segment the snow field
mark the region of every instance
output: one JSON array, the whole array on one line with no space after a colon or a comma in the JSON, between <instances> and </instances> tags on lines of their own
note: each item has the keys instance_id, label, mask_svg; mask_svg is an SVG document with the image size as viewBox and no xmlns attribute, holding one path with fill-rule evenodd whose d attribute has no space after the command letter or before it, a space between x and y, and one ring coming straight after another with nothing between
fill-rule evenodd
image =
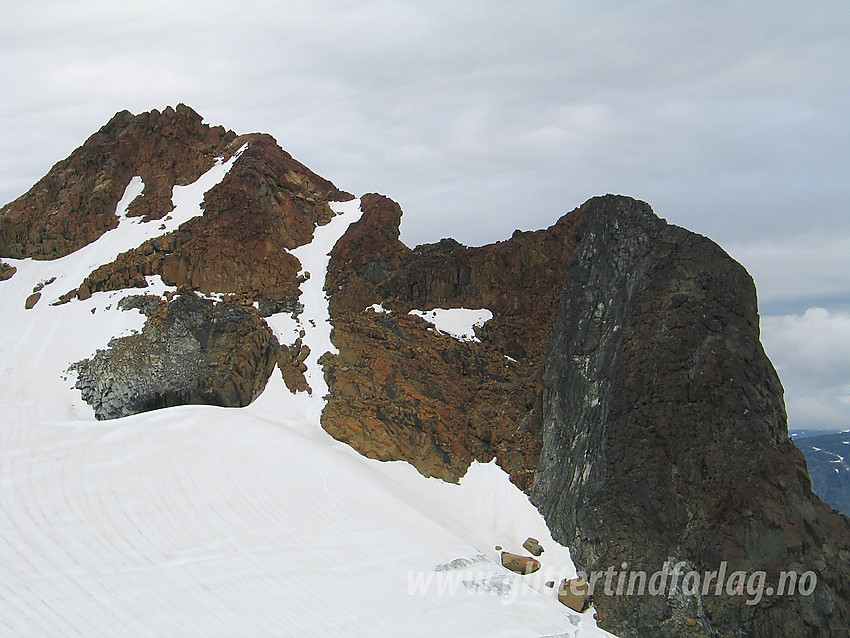
<instances>
[{"instance_id":1,"label":"snow field","mask_svg":"<svg viewBox=\"0 0 850 638\"><path fill-rule=\"evenodd\" d=\"M453 592L411 590L411 580L457 558L487 557L470 575L512 577L498 565L494 543L516 548L528 534L537 534L548 551L558 552L534 520L536 513L495 465L475 465L460 486L422 478L408 464L370 462L317 429L310 431L298 423L274 422L248 409L187 406L129 417L118 421L3 428L0 479L0 635L360 636L544 636L582 629L580 635L601 635L558 603L531 590L510 599L461 587Z\"/></svg>"},{"instance_id":2,"label":"snow field","mask_svg":"<svg viewBox=\"0 0 850 638\"><path fill-rule=\"evenodd\" d=\"M331 202L331 207L337 214L329 223L315 228L313 242L289 251L303 264L299 275L309 277L301 284L299 301L305 308L297 319L283 313L269 318L269 322L281 344L293 344L300 332L305 332L301 342L310 348L310 352L305 362L307 369L305 376L311 392L297 394L293 407L306 422L318 424L326 402L324 398L328 391L322 367L317 360L327 352L337 352L331 341L331 326L327 299L324 288L331 251L350 224L358 220L362 214L359 198L348 202ZM273 376L280 376L276 370Z\"/></svg>"},{"instance_id":3,"label":"snow field","mask_svg":"<svg viewBox=\"0 0 850 638\"><path fill-rule=\"evenodd\" d=\"M358 201L335 205L337 217L316 230L312 244L293 250L310 276L301 287L302 315L268 318L282 343L293 343L302 330L311 354L307 361L311 393L290 394L277 370L255 403L243 409L183 406L97 423L65 370L114 338L141 329L145 319L138 311L122 312L115 307L121 297L138 292L165 293L162 280L150 277L148 290L101 293L54 308L48 302L80 284L91 270L165 229L126 218L126 207L142 191L141 179L132 180L117 208L120 227L78 252L56 261L8 260L20 270L0 287L0 408L0 636L406 636L603 636L588 614L578 615L559 604L540 578L514 576L500 566L496 544L519 554L525 537L536 536L546 550L541 559L554 576L569 577L575 573L568 551L553 542L538 512L495 464L474 464L458 486L422 477L406 462L382 463L364 458L326 434L318 424L327 390L318 358L332 348L324 285L330 249L360 213ZM180 224L199 213L204 193L223 178L233 161L218 164L194 184L174 192L175 211L167 224ZM56 275L40 303L28 312L23 305L34 285Z\"/></svg>"}]
</instances>

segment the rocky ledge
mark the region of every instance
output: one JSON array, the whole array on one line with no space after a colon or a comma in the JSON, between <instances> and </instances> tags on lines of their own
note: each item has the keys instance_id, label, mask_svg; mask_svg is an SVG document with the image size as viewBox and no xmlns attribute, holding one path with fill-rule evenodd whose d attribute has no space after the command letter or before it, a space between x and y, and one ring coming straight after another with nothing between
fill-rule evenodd
<instances>
[{"instance_id":1,"label":"rocky ledge","mask_svg":"<svg viewBox=\"0 0 850 638\"><path fill-rule=\"evenodd\" d=\"M214 302L189 293L167 302L148 296L130 296L120 302L122 310L138 309L148 317L140 333L111 340L107 348L99 351L91 358L73 364L78 376L76 384L84 400L92 406L98 419L111 419L165 407L188 404L206 404L240 408L249 404L263 391L277 360L280 346L273 333L253 309L231 302Z\"/></svg>"}]
</instances>

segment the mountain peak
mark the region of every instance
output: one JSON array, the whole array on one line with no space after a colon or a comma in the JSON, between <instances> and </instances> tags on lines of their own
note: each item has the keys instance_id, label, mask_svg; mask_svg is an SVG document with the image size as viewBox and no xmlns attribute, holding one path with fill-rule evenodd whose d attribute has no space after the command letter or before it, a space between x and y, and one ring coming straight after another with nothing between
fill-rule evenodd
<instances>
[{"instance_id":1,"label":"mountain peak","mask_svg":"<svg viewBox=\"0 0 850 638\"><path fill-rule=\"evenodd\" d=\"M776 626L811 636L834 636L850 622L850 524L811 494L803 458L787 437L781 384L760 343L754 283L744 269L712 241L659 219L647 203L617 194L592 198L545 229L519 233L494 244L470 248L450 239L410 249L398 239L402 208L388 197L370 192L358 200L294 159L269 134L239 134L206 124L194 110L180 105L135 115L122 110L20 198L0 209L0 323L0 357L9 372L0 387L0 404L14 406L13 428L69 420L114 419L163 408L200 404L236 408L261 404L269 438L286 422L323 430L369 459L407 461L424 475L455 483L477 462L495 462L540 508L556 541L572 547L579 569L602 569L625 562L651 572L670 556L698 570L763 570L772 580L783 567L819 573L815 594L771 599L756 608L736 595L597 596L596 607L621 635L673 636L687 625L693 635L770 635Z\"/></svg>"},{"instance_id":2,"label":"mountain peak","mask_svg":"<svg viewBox=\"0 0 850 638\"><path fill-rule=\"evenodd\" d=\"M206 125L194 111L182 105L176 108L133 115L127 111L120 112L67 158L59 162L25 194L0 209L0 255L15 258L53 259L67 255L90 243L119 224L114 210L133 176L141 177L145 185L144 196L134 201L128 215L161 220L171 209L171 190L175 185L191 183L212 167L216 157L222 155L236 136L232 131Z\"/></svg>"}]
</instances>

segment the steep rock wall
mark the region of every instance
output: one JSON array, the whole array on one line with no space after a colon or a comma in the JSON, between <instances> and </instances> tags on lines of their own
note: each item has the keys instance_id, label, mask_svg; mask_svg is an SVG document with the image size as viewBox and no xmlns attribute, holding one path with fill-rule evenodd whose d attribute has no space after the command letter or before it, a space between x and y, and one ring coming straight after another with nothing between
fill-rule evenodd
<instances>
[{"instance_id":1,"label":"steep rock wall","mask_svg":"<svg viewBox=\"0 0 850 638\"><path fill-rule=\"evenodd\" d=\"M787 435L782 386L761 346L754 285L745 270L709 240L659 220L644 202L610 196L587 201L576 233L579 238L545 363L542 450L532 494L557 540L571 547L578 568L589 571L613 568L656 572L669 558L701 573L718 570L724 560L729 572L764 570L773 586L781 570L816 571L820 582L812 596L768 597L757 605L744 605L745 596L688 596L679 591L667 596L594 596L605 627L621 636L839 636L848 626L850 523L812 495L804 460Z\"/></svg>"}]
</instances>

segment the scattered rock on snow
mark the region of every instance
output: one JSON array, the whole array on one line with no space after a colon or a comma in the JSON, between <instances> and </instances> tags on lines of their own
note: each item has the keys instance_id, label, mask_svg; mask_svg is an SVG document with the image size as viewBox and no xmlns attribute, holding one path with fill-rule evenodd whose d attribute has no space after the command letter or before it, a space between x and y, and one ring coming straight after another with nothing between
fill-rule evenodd
<instances>
[{"instance_id":1,"label":"scattered rock on snow","mask_svg":"<svg viewBox=\"0 0 850 638\"><path fill-rule=\"evenodd\" d=\"M4 262L0 261L0 281L4 281L9 279L17 272L17 268L8 264Z\"/></svg>"}]
</instances>

